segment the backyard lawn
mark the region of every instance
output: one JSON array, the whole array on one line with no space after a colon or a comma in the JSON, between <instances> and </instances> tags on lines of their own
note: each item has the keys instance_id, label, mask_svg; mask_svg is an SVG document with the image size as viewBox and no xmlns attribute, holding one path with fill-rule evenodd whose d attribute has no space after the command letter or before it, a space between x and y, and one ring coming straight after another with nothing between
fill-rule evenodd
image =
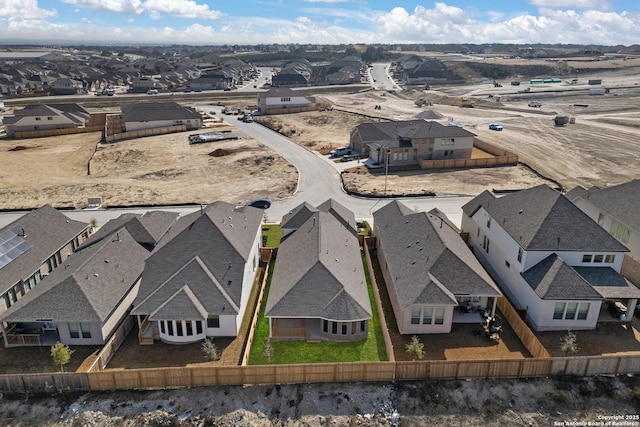
<instances>
[{"instance_id":1,"label":"backyard lawn","mask_svg":"<svg viewBox=\"0 0 640 427\"><path fill-rule=\"evenodd\" d=\"M365 264L365 273L373 316L369 323L369 334L367 339L356 342L347 343L325 342L309 343L305 341L271 341L271 346L274 350L270 361L264 354L264 340L269 334L269 320L264 315L267 298L264 298L260 310L260 314L250 354L249 364L253 365L268 364L324 363L335 362L382 361L387 360L381 325L368 270L363 253L361 258ZM268 295L274 264L272 261L264 295Z\"/></svg>"}]
</instances>

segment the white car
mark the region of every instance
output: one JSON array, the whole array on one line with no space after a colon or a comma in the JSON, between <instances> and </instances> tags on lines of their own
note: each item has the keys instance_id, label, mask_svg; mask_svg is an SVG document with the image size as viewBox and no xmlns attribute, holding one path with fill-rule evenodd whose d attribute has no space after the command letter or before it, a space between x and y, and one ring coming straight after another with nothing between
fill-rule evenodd
<instances>
[{"instance_id":1,"label":"white car","mask_svg":"<svg viewBox=\"0 0 640 427\"><path fill-rule=\"evenodd\" d=\"M501 131L503 130L503 126L499 124L495 123L493 123L489 124L489 130Z\"/></svg>"}]
</instances>

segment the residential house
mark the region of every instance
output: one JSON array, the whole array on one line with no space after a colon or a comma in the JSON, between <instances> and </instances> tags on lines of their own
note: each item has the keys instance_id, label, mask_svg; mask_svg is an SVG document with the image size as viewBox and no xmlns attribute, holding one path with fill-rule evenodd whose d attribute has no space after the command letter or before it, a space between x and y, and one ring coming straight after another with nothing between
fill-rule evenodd
<instances>
[{"instance_id":1,"label":"residential house","mask_svg":"<svg viewBox=\"0 0 640 427\"><path fill-rule=\"evenodd\" d=\"M408 166L415 166L420 164L420 160L467 159L471 158L475 134L457 126L445 126L437 122L415 119L416 120L375 123L364 123L357 126L350 132L350 145L354 151L369 157L374 164L385 164L391 167Z\"/></svg>"},{"instance_id":2,"label":"residential house","mask_svg":"<svg viewBox=\"0 0 640 427\"><path fill-rule=\"evenodd\" d=\"M75 104L45 104L25 106L23 109L14 111L14 116L4 116L3 121L8 137L14 137L17 132L22 132L72 128L80 128L85 126L90 117L90 113L86 109L79 105Z\"/></svg>"},{"instance_id":3,"label":"residential house","mask_svg":"<svg viewBox=\"0 0 640 427\"><path fill-rule=\"evenodd\" d=\"M627 247L630 251L624 259L622 272L634 281L636 285L640 285L640 215L640 180L636 179L619 185L602 188L594 186L588 189L578 186L565 195L571 201L586 214Z\"/></svg>"},{"instance_id":4,"label":"residential house","mask_svg":"<svg viewBox=\"0 0 640 427\"><path fill-rule=\"evenodd\" d=\"M288 88L271 88L269 91L258 93L257 98L258 110L260 114L269 114L269 110L280 110L289 108L292 109L316 106L315 105L315 98L311 97L307 97Z\"/></svg>"},{"instance_id":5,"label":"residential house","mask_svg":"<svg viewBox=\"0 0 640 427\"><path fill-rule=\"evenodd\" d=\"M332 199L315 208L305 203L283 218L282 228L295 230L284 237L279 248L264 315L270 321L270 336L275 339L296 339L336 341L340 342L361 340L367 337L369 324L372 314L359 244L355 231L355 216Z\"/></svg>"},{"instance_id":6,"label":"residential house","mask_svg":"<svg viewBox=\"0 0 640 427\"><path fill-rule=\"evenodd\" d=\"M72 95L82 93L83 87L83 83L77 80L73 80L69 78L60 78L51 82L49 86L50 90L56 95Z\"/></svg>"},{"instance_id":7,"label":"residential house","mask_svg":"<svg viewBox=\"0 0 640 427\"><path fill-rule=\"evenodd\" d=\"M234 77L227 70L219 70L217 71L205 74L196 79L189 81L189 89L194 90L221 90L234 87Z\"/></svg>"},{"instance_id":8,"label":"residential house","mask_svg":"<svg viewBox=\"0 0 640 427\"><path fill-rule=\"evenodd\" d=\"M165 90L168 88L160 82L160 76L141 76L133 79L130 85L130 92L137 93L145 93L149 90L155 89L158 90Z\"/></svg>"},{"instance_id":9,"label":"residential house","mask_svg":"<svg viewBox=\"0 0 640 427\"><path fill-rule=\"evenodd\" d=\"M34 289L17 302L0 317L3 323L3 333L6 346L51 345L60 342L69 345L103 345L128 316L133 301L137 294L145 261L157 241L177 218L177 213L151 211L144 214L125 214L106 223L70 256L64 260L63 265L52 272Z\"/></svg>"},{"instance_id":10,"label":"residential house","mask_svg":"<svg viewBox=\"0 0 640 427\"><path fill-rule=\"evenodd\" d=\"M72 220L49 205L46 205L38 209L31 211L0 230L0 301L0 313L4 312L16 303L27 293L38 285L42 279L65 262L68 256L89 238L90 228L89 224Z\"/></svg>"},{"instance_id":11,"label":"residential house","mask_svg":"<svg viewBox=\"0 0 640 427\"><path fill-rule=\"evenodd\" d=\"M305 60L299 60L288 63L274 75L271 77L271 83L273 87L303 87L309 85L309 81L313 72L313 67L309 61Z\"/></svg>"},{"instance_id":12,"label":"residential house","mask_svg":"<svg viewBox=\"0 0 640 427\"><path fill-rule=\"evenodd\" d=\"M498 287L469 249L457 230L444 214L436 210L429 212L415 212L399 201L393 201L374 212L374 234L376 238L376 251L400 333L407 334L450 333L453 323L482 323L484 313L494 318L497 299L503 295Z\"/></svg>"},{"instance_id":13,"label":"residential house","mask_svg":"<svg viewBox=\"0 0 640 427\"><path fill-rule=\"evenodd\" d=\"M182 106L175 102L153 102L147 103L128 104L121 107L122 113L122 121L127 132L181 125L185 125L188 131L202 128L202 117L194 108Z\"/></svg>"},{"instance_id":14,"label":"residential house","mask_svg":"<svg viewBox=\"0 0 640 427\"><path fill-rule=\"evenodd\" d=\"M524 311L527 320L536 331L594 329L598 321L628 320L623 316L616 320L603 309L612 304L625 304L632 313L640 294L640 290L619 275L624 255L629 250L565 197L545 184L497 198L486 190L463 206L462 230L469 235L468 243L480 261L493 276L516 308Z\"/></svg>"},{"instance_id":15,"label":"residential house","mask_svg":"<svg viewBox=\"0 0 640 427\"><path fill-rule=\"evenodd\" d=\"M263 210L246 206L237 206L223 202L215 202L194 213L179 219L162 238L146 262L141 285L131 314L137 316L140 334L139 338L140 344L152 344L157 339L167 343L176 344L194 342L213 336L236 336L243 319L259 262Z\"/></svg>"}]
</instances>

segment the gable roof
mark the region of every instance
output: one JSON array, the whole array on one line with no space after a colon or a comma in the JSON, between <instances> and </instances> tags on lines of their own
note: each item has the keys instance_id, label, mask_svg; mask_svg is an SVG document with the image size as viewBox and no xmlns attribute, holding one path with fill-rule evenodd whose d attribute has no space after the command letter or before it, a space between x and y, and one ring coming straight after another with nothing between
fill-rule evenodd
<instances>
[{"instance_id":1,"label":"gable roof","mask_svg":"<svg viewBox=\"0 0 640 427\"><path fill-rule=\"evenodd\" d=\"M49 205L45 205L26 214L0 230L0 234L12 230L20 230L18 234L23 241L32 246L0 269L1 294L21 280L26 279L39 269L46 260L65 246L89 227L88 223L72 220Z\"/></svg>"},{"instance_id":2,"label":"gable roof","mask_svg":"<svg viewBox=\"0 0 640 427\"><path fill-rule=\"evenodd\" d=\"M367 143L388 141L388 143L397 144L399 139L438 138L461 137L473 137L476 135L458 126L445 126L437 122L418 119L415 120L372 123L365 123L355 126L363 141Z\"/></svg>"},{"instance_id":3,"label":"gable roof","mask_svg":"<svg viewBox=\"0 0 640 427\"><path fill-rule=\"evenodd\" d=\"M286 229L291 228L295 229L299 227L303 224L316 213L320 211L330 213L347 228L357 234L357 226L354 213L333 199L331 198L316 207L306 202L302 203L283 216L281 223L281 228Z\"/></svg>"},{"instance_id":4,"label":"gable roof","mask_svg":"<svg viewBox=\"0 0 640 427\"><path fill-rule=\"evenodd\" d=\"M554 253L548 256L540 262L521 274L522 276L540 298L544 299L559 300L601 300L605 298L592 287L590 283L573 268L565 263L563 259Z\"/></svg>"},{"instance_id":5,"label":"gable roof","mask_svg":"<svg viewBox=\"0 0 640 427\"><path fill-rule=\"evenodd\" d=\"M36 321L38 319L50 319L57 322L105 322L140 278L148 251L135 241L125 228L118 229L117 238L115 233L93 245L85 247L71 255L60 267L53 271L28 293L5 312L0 318L5 321L16 322Z\"/></svg>"},{"instance_id":6,"label":"gable roof","mask_svg":"<svg viewBox=\"0 0 640 427\"><path fill-rule=\"evenodd\" d=\"M418 303L447 304L458 305L454 295L501 296L499 289L466 245L455 229L451 228L445 219L431 213L414 212L396 199L373 213L379 247L384 253L386 263L392 283L387 284L393 287L402 308Z\"/></svg>"},{"instance_id":7,"label":"gable roof","mask_svg":"<svg viewBox=\"0 0 640 427\"><path fill-rule=\"evenodd\" d=\"M271 87L268 91L264 92L258 92L258 98L261 99L271 98L290 97L294 97L305 96L300 93L295 92L291 88L281 87Z\"/></svg>"},{"instance_id":8,"label":"gable roof","mask_svg":"<svg viewBox=\"0 0 640 427\"><path fill-rule=\"evenodd\" d=\"M153 121L174 120L201 119L201 115L192 108L182 106L175 102L151 102L147 103L128 104L121 107L123 120L125 122L136 122Z\"/></svg>"},{"instance_id":9,"label":"gable roof","mask_svg":"<svg viewBox=\"0 0 640 427\"><path fill-rule=\"evenodd\" d=\"M246 206L237 206L223 202L216 202L180 219L172 225L162 238L145 264L145 269L139 292L134 304L133 314L150 314L154 312L186 284L208 314L225 314L238 313L241 302L245 265L249 259L256 237L259 232L262 218L262 210ZM163 311L163 316L172 315L176 318L181 318L180 306L167 306L170 311Z\"/></svg>"},{"instance_id":10,"label":"gable roof","mask_svg":"<svg viewBox=\"0 0 640 427\"><path fill-rule=\"evenodd\" d=\"M127 213L109 221L96 231L85 245L93 244L94 242L112 234L114 231L123 227L128 231L137 242L149 248L153 248L160 239L167 231L171 225L175 222L179 215L178 213L163 211L149 211L144 214Z\"/></svg>"},{"instance_id":11,"label":"gable roof","mask_svg":"<svg viewBox=\"0 0 640 427\"><path fill-rule=\"evenodd\" d=\"M640 179L636 179L619 185L604 188L592 187L585 191L584 188L581 194L572 190L573 197L580 197L589 202L633 230L640 231L640 204Z\"/></svg>"},{"instance_id":12,"label":"gable roof","mask_svg":"<svg viewBox=\"0 0 640 427\"><path fill-rule=\"evenodd\" d=\"M486 191L463 206L463 211L468 217L472 217L480 207L484 208L497 224L506 230L508 234L526 250L555 251L575 251L628 252L628 249L624 246L560 193L543 184L529 189L523 190L498 198Z\"/></svg>"},{"instance_id":13,"label":"gable roof","mask_svg":"<svg viewBox=\"0 0 640 427\"><path fill-rule=\"evenodd\" d=\"M265 310L265 317L319 318L338 321L357 321L371 318L372 314L360 251L357 237L334 216L324 211L314 212L311 217L280 245Z\"/></svg>"}]
</instances>

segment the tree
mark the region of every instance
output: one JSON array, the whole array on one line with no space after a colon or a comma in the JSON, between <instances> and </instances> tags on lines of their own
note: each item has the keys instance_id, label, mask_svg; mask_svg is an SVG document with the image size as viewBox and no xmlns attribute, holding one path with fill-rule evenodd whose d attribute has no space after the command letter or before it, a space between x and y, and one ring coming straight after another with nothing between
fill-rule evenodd
<instances>
[{"instance_id":1,"label":"tree","mask_svg":"<svg viewBox=\"0 0 640 427\"><path fill-rule=\"evenodd\" d=\"M413 360L418 359L422 359L424 356L424 344L420 342L419 338L415 335L411 337L411 342L405 345L407 353L411 356Z\"/></svg>"},{"instance_id":2,"label":"tree","mask_svg":"<svg viewBox=\"0 0 640 427\"><path fill-rule=\"evenodd\" d=\"M205 357L211 361L216 361L220 359L221 355L220 351L214 343L212 338L206 338L202 343L201 347L205 354Z\"/></svg>"},{"instance_id":3,"label":"tree","mask_svg":"<svg viewBox=\"0 0 640 427\"><path fill-rule=\"evenodd\" d=\"M579 348L577 342L577 334L569 330L566 335L560 339L561 343L560 348L564 356L569 356L573 355L579 351Z\"/></svg>"},{"instance_id":4,"label":"tree","mask_svg":"<svg viewBox=\"0 0 640 427\"><path fill-rule=\"evenodd\" d=\"M71 356L74 352L74 350L71 350L68 345L63 344L58 342L53 346L52 346L50 351L53 361L54 365L60 366L61 372L65 372L63 366L68 363L69 363Z\"/></svg>"}]
</instances>

